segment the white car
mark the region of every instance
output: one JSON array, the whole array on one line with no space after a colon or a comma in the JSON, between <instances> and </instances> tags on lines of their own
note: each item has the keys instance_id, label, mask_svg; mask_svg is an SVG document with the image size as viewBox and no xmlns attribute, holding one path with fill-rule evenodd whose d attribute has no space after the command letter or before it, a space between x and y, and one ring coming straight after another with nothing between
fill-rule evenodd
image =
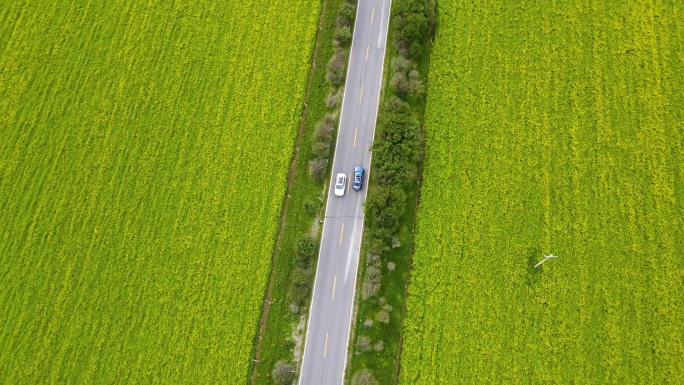
<instances>
[{"instance_id":1,"label":"white car","mask_svg":"<svg viewBox=\"0 0 684 385\"><path fill-rule=\"evenodd\" d=\"M344 196L345 192L347 175L343 173L338 173L336 177L335 189L334 190L335 195L340 197Z\"/></svg>"}]
</instances>

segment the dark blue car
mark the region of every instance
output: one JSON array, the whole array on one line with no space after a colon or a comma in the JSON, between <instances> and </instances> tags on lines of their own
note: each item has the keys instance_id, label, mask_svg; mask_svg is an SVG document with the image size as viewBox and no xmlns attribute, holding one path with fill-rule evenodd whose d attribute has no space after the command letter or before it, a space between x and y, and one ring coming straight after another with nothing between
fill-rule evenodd
<instances>
[{"instance_id":1,"label":"dark blue car","mask_svg":"<svg viewBox=\"0 0 684 385\"><path fill-rule=\"evenodd\" d=\"M362 189L364 176L364 171L363 167L359 166L356 166L354 172L354 177L353 184L352 186L355 191L358 191Z\"/></svg>"}]
</instances>

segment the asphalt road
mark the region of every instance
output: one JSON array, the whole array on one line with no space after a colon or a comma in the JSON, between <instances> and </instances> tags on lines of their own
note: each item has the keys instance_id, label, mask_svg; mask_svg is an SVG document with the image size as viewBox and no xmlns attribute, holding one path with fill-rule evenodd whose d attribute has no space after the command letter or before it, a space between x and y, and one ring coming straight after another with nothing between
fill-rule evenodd
<instances>
[{"instance_id":1,"label":"asphalt road","mask_svg":"<svg viewBox=\"0 0 684 385\"><path fill-rule=\"evenodd\" d=\"M341 114L322 236L299 383L301 385L342 384L344 378L362 231L363 227L363 203L366 198L366 188L371 160L370 148L373 140L377 115L390 10L392 0L359 0ZM363 166L366 171L363 190L357 192L350 188L354 166ZM342 198L334 195L334 179L338 172L347 174L347 192Z\"/></svg>"}]
</instances>

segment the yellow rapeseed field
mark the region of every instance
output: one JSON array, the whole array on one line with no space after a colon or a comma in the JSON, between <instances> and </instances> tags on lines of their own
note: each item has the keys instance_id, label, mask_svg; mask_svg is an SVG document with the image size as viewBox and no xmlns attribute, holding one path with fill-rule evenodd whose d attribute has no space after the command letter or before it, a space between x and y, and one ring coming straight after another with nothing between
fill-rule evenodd
<instances>
[{"instance_id":1,"label":"yellow rapeseed field","mask_svg":"<svg viewBox=\"0 0 684 385\"><path fill-rule=\"evenodd\" d=\"M320 8L319 0L68 1L6 1L0 8L0 384L96 383L245 384L281 209Z\"/></svg>"},{"instance_id":2,"label":"yellow rapeseed field","mask_svg":"<svg viewBox=\"0 0 684 385\"><path fill-rule=\"evenodd\" d=\"M426 155L401 360L400 384L682 384L684 375L684 1L479 1L443 0L439 2L439 24L431 61L426 119ZM535 269L534 265L550 252L558 256Z\"/></svg>"}]
</instances>

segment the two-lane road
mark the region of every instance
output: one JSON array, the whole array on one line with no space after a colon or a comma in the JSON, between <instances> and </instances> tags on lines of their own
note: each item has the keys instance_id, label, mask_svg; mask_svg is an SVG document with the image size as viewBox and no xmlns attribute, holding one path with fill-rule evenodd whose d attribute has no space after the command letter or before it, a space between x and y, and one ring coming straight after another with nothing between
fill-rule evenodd
<instances>
[{"instance_id":1,"label":"two-lane road","mask_svg":"<svg viewBox=\"0 0 684 385\"><path fill-rule=\"evenodd\" d=\"M301 385L342 384L345 370L363 223L363 209L371 159L370 149L374 135L382 77L391 0L359 0L358 4L337 140L322 236L299 383ZM348 185L353 181L354 166L363 166L366 171L363 190L359 192L349 189L343 198L333 195L334 179L337 173L347 173Z\"/></svg>"}]
</instances>

